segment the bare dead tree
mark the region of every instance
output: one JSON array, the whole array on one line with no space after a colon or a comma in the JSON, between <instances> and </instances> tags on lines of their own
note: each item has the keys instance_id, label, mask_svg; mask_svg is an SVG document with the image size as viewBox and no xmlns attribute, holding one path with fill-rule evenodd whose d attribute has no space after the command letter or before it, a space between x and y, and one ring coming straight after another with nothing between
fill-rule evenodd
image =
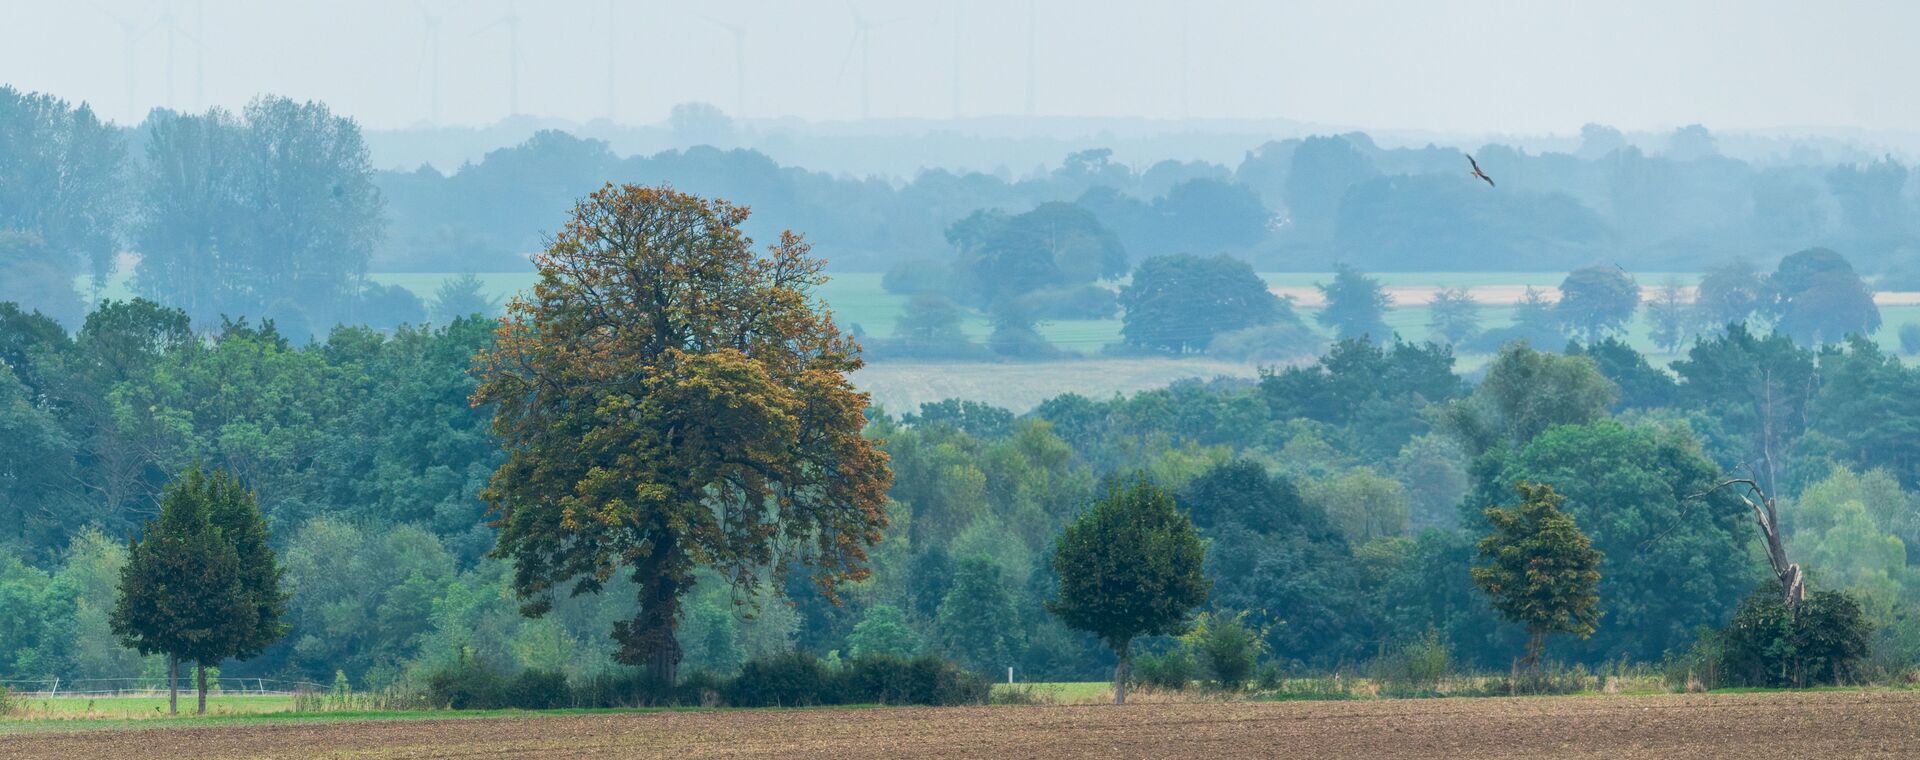
<instances>
[{"instance_id":1,"label":"bare dead tree","mask_svg":"<svg viewBox=\"0 0 1920 760\"><path fill-rule=\"evenodd\" d=\"M1734 495L1751 509L1766 541L1770 566L1780 584L1789 613L1796 619L1805 596L1804 576L1801 567L1789 560L1779 526L1777 503L1772 489L1778 489L1777 469L1773 452L1773 408L1771 372L1764 374L1764 404L1762 409L1761 464L1765 472L1766 483L1764 487L1756 477L1730 478L1691 498L1703 497L1724 489L1734 489Z\"/></svg>"}]
</instances>

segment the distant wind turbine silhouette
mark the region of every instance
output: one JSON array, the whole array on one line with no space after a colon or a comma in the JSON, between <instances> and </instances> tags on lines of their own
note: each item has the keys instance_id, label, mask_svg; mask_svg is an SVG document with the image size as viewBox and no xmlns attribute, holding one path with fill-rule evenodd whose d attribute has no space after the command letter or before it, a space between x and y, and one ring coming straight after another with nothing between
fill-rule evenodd
<instances>
[{"instance_id":1,"label":"distant wind turbine silhouette","mask_svg":"<svg viewBox=\"0 0 1920 760\"><path fill-rule=\"evenodd\" d=\"M171 110L177 110L177 104L174 93L176 37L184 37L198 48L202 45L196 36L181 29L177 22L172 3L166 3L152 28L162 30L166 33L165 94L165 106ZM197 78L201 75L196 73Z\"/></svg>"},{"instance_id":2,"label":"distant wind turbine silhouette","mask_svg":"<svg viewBox=\"0 0 1920 760\"><path fill-rule=\"evenodd\" d=\"M136 59L137 43L151 30L151 26L133 18L112 12L93 2L87 2L96 12L110 19L120 26L123 33L122 54L125 67L126 108L128 120L137 121L140 117L137 93L137 80L138 64Z\"/></svg>"},{"instance_id":3,"label":"distant wind turbine silhouette","mask_svg":"<svg viewBox=\"0 0 1920 760\"><path fill-rule=\"evenodd\" d=\"M474 37L493 28L504 26L508 34L509 51L508 70L509 116L520 116L518 93L518 73L520 65L519 28L521 21L514 4L509 1L504 15L474 32Z\"/></svg>"},{"instance_id":4,"label":"distant wind turbine silhouette","mask_svg":"<svg viewBox=\"0 0 1920 760\"><path fill-rule=\"evenodd\" d=\"M422 65L428 70L429 90L429 123L440 124L442 40L442 25L447 16L462 3L456 2L444 7L437 13L433 11L421 0L415 0L415 5L422 17Z\"/></svg>"},{"instance_id":5,"label":"distant wind turbine silhouette","mask_svg":"<svg viewBox=\"0 0 1920 760\"><path fill-rule=\"evenodd\" d=\"M746 86L746 70L745 57L748 30L744 22L740 23L727 22L704 14L699 16L708 23L731 35L733 42L735 84L734 115L737 119L744 114L744 106Z\"/></svg>"},{"instance_id":6,"label":"distant wind turbine silhouette","mask_svg":"<svg viewBox=\"0 0 1920 760\"><path fill-rule=\"evenodd\" d=\"M860 116L863 120L870 117L870 44L872 31L902 21L904 17L896 17L878 21L871 21L849 0L847 6L854 23L855 32L841 66L840 75L843 79L857 47L860 59Z\"/></svg>"}]
</instances>

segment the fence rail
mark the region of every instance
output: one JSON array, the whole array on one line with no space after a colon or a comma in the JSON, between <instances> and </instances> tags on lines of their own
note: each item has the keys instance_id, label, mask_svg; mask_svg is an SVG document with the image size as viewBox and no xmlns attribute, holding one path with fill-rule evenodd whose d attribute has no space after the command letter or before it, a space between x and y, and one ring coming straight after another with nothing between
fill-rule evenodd
<instances>
[{"instance_id":1,"label":"fence rail","mask_svg":"<svg viewBox=\"0 0 1920 760\"><path fill-rule=\"evenodd\" d=\"M165 696L168 692L168 678L131 677L125 678L63 679L0 679L0 685L21 699L40 699L63 697L91 697L96 698ZM227 695L262 696L290 696L328 692L330 687L316 682L244 677L222 677L209 680L209 692ZM198 688L195 679L183 676L178 682L180 691L190 692Z\"/></svg>"}]
</instances>

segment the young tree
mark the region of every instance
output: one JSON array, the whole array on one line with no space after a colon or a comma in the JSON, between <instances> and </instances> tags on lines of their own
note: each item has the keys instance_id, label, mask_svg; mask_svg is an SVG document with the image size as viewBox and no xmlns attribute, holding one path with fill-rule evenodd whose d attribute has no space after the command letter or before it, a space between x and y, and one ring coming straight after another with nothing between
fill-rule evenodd
<instances>
[{"instance_id":1,"label":"young tree","mask_svg":"<svg viewBox=\"0 0 1920 760\"><path fill-rule=\"evenodd\" d=\"M1484 513L1493 531L1479 542L1476 550L1486 564L1473 567L1471 577L1492 599L1493 607L1509 620L1526 626L1529 636L1525 663L1531 668L1538 669L1547 634L1572 633L1584 638L1592 634L1602 614L1598 607L1599 564L1602 558L1571 517L1557 509L1562 499L1549 485L1523 482L1517 485L1523 502L1514 510L1489 507Z\"/></svg>"},{"instance_id":2,"label":"young tree","mask_svg":"<svg viewBox=\"0 0 1920 760\"><path fill-rule=\"evenodd\" d=\"M702 566L749 590L758 590L763 570L779 575L792 560L807 561L830 600L838 583L867 577L866 548L880 541L889 476L886 455L862 435L868 396L853 390L846 375L862 365L857 349L812 300L822 267L799 236L787 232L761 256L741 231L748 209L663 188L607 185L581 202L548 249L535 258L541 274L532 298L511 302L494 346L477 355L475 404L496 404L493 430L508 454L482 495L498 517L496 555L515 563L514 585L529 616L547 613L563 583L575 594L598 592L615 572L630 572L640 588L636 617L613 626L620 662L649 665L656 678L674 679L681 651L674 636L682 601Z\"/></svg>"},{"instance_id":3,"label":"young tree","mask_svg":"<svg viewBox=\"0 0 1920 760\"><path fill-rule=\"evenodd\" d=\"M1560 285L1561 298L1555 307L1556 313L1569 332L1586 337L1589 343L1603 335L1623 330L1641 301L1638 286L1630 275L1613 266L1593 266L1571 271Z\"/></svg>"},{"instance_id":4,"label":"young tree","mask_svg":"<svg viewBox=\"0 0 1920 760\"><path fill-rule=\"evenodd\" d=\"M260 613L263 603L249 591L249 571L243 567L241 552L221 531L208 480L196 465L165 491L158 520L148 522L141 538L129 544L128 562L122 570L120 596L111 617L112 628L123 644L144 654L166 654L169 666L169 712L177 712L178 665L183 659L200 665L199 712L205 713L205 667L253 646L262 636Z\"/></svg>"},{"instance_id":5,"label":"young tree","mask_svg":"<svg viewBox=\"0 0 1920 760\"><path fill-rule=\"evenodd\" d=\"M1429 330L1432 335L1450 345L1460 345L1480 332L1480 305L1466 288L1447 288L1436 292L1429 306Z\"/></svg>"},{"instance_id":6,"label":"young tree","mask_svg":"<svg viewBox=\"0 0 1920 760\"><path fill-rule=\"evenodd\" d=\"M431 306L431 317L437 325L447 325L460 318L474 316L491 319L498 313L498 302L485 294L484 284L475 274L468 272L442 282L437 290Z\"/></svg>"},{"instance_id":7,"label":"young tree","mask_svg":"<svg viewBox=\"0 0 1920 760\"><path fill-rule=\"evenodd\" d=\"M1205 548L1190 521L1166 492L1141 478L1130 483L1110 485L1107 494L1067 526L1057 540L1052 561L1059 580L1058 594L1046 607L1070 627L1096 634L1119 658L1114 673L1115 704L1124 704L1132 640L1140 636L1180 633L1191 611L1205 602L1211 583L1204 573Z\"/></svg>"},{"instance_id":8,"label":"young tree","mask_svg":"<svg viewBox=\"0 0 1920 760\"><path fill-rule=\"evenodd\" d=\"M1384 292L1378 280L1367 276L1345 264L1339 264L1331 283L1316 283L1325 299L1325 304L1315 319L1319 324L1334 331L1336 337L1341 339L1368 336L1379 342L1384 342L1392 333L1383 320L1384 312L1392 304L1392 298Z\"/></svg>"},{"instance_id":9,"label":"young tree","mask_svg":"<svg viewBox=\"0 0 1920 760\"><path fill-rule=\"evenodd\" d=\"M1692 311L1683 300L1681 289L1677 283L1670 281L1660 289L1646 307L1648 319L1651 324L1650 337L1655 345L1668 352L1675 352L1687 339L1692 329Z\"/></svg>"}]
</instances>

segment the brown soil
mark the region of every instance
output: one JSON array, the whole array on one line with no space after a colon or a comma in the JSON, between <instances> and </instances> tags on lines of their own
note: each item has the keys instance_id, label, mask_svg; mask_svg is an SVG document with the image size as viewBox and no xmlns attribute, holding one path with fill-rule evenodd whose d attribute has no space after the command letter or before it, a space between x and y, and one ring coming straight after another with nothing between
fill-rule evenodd
<instances>
[{"instance_id":1,"label":"brown soil","mask_svg":"<svg viewBox=\"0 0 1920 760\"><path fill-rule=\"evenodd\" d=\"M1307 757L1398 758L1500 758L1909 757L1920 755L1920 692L1824 692L1820 693L1327 702L866 709L619 714L180 728L137 728L0 736L0 758L323 757L388 758L511 757L667 757L683 760L714 757L900 758L919 757L1173 758Z\"/></svg>"}]
</instances>

